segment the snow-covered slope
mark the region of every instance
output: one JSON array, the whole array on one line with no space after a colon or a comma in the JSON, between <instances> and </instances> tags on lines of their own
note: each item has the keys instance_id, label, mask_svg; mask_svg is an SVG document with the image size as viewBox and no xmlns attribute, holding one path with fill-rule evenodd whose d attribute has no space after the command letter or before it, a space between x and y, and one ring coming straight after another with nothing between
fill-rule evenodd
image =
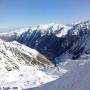
<instances>
[{"instance_id":1,"label":"snow-covered slope","mask_svg":"<svg viewBox=\"0 0 90 90\"><path fill-rule=\"evenodd\" d=\"M19 64L21 64L26 65L24 64L29 65L33 59L37 57L38 53L38 52L25 46L18 43L14 41L15 42L7 42L0 40L0 68L1 70L5 68L8 70L11 70L16 68L17 70L19 68Z\"/></svg>"},{"instance_id":2,"label":"snow-covered slope","mask_svg":"<svg viewBox=\"0 0 90 90\"><path fill-rule=\"evenodd\" d=\"M56 79L57 78L51 75L49 75L43 71L43 68L45 68L49 66L53 66L53 64L47 59L42 55L35 50L30 48L15 41L11 42L6 42L0 39L0 87L13 87L13 86L22 88L29 87L34 87L40 85L44 83L49 82Z\"/></svg>"},{"instance_id":3,"label":"snow-covered slope","mask_svg":"<svg viewBox=\"0 0 90 90\"><path fill-rule=\"evenodd\" d=\"M42 71L36 66L30 66L20 65L19 68L20 69L9 71L10 72L6 71L1 71L0 69L0 87L11 87L9 88L16 87L21 89L21 90L26 88L30 88L34 87L39 86L46 83L54 80L57 79L57 78L52 75L48 74L43 71Z\"/></svg>"},{"instance_id":4,"label":"snow-covered slope","mask_svg":"<svg viewBox=\"0 0 90 90\"><path fill-rule=\"evenodd\" d=\"M59 79L48 83L35 88L28 88L24 90L90 90L90 54L88 55L84 55L80 58L76 60L68 60L63 62L59 65L59 69L60 68L67 70L67 73L66 73L61 77Z\"/></svg>"},{"instance_id":5,"label":"snow-covered slope","mask_svg":"<svg viewBox=\"0 0 90 90\"><path fill-rule=\"evenodd\" d=\"M3 66L7 69L13 70L11 69L17 68L15 69L19 68L19 64L28 65L33 64L37 63L35 64L44 65L42 64L46 65L44 64L48 65L53 64L51 62L42 55L35 50L28 47L24 45L20 44L19 43L15 41L11 42L6 42L2 40L0 40L0 61L1 59L0 64L1 69L5 69L1 67L3 67ZM40 60L41 58L42 60L43 61ZM42 63L45 62L47 63Z\"/></svg>"}]
</instances>

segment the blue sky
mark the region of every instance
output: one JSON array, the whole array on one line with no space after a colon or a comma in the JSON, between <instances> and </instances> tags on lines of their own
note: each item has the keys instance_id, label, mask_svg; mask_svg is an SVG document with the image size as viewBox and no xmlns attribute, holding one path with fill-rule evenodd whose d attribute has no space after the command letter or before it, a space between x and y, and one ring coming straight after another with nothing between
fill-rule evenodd
<instances>
[{"instance_id":1,"label":"blue sky","mask_svg":"<svg viewBox=\"0 0 90 90\"><path fill-rule=\"evenodd\" d=\"M60 23L65 24L70 23L74 23L86 20L90 20L90 0L0 0L0 29L5 29L6 27L6 29L18 27L26 27L34 25L42 24L55 23Z\"/></svg>"}]
</instances>

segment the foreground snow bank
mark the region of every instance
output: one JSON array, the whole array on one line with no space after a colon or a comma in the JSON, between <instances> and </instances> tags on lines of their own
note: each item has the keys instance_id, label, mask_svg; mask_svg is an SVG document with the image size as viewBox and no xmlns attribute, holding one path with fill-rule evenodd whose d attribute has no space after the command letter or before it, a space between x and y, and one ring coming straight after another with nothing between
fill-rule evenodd
<instances>
[{"instance_id":1,"label":"foreground snow bank","mask_svg":"<svg viewBox=\"0 0 90 90\"><path fill-rule=\"evenodd\" d=\"M40 87L25 89L28 90L90 90L90 54L88 57L88 55L84 55L86 56L83 56L79 59L74 61L72 60L68 60L64 62L60 65L61 67L68 70L68 72L59 79L48 83L40 86Z\"/></svg>"},{"instance_id":2,"label":"foreground snow bank","mask_svg":"<svg viewBox=\"0 0 90 90\"><path fill-rule=\"evenodd\" d=\"M44 83L52 81L56 79L54 76L46 74L45 72L39 70L39 68L35 66L21 66L19 70L15 70L8 72L4 71L0 71L0 86L5 87L13 87L26 88L38 86Z\"/></svg>"}]
</instances>

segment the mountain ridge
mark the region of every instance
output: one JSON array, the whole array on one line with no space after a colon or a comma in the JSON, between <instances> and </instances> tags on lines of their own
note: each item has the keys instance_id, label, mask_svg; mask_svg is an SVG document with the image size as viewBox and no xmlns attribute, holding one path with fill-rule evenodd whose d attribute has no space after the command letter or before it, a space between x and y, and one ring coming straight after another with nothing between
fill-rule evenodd
<instances>
[{"instance_id":1,"label":"mountain ridge","mask_svg":"<svg viewBox=\"0 0 90 90\"><path fill-rule=\"evenodd\" d=\"M25 32L21 34L19 38L18 37L17 41L30 47L35 49L44 55L54 63L56 63L54 59L57 57L58 57L63 54L63 53L67 51L72 54L73 53L73 55L72 59L76 59L75 58L80 56L81 55L76 55L74 58L74 54L78 54L80 50L80 53L83 53L83 50L85 46L86 45L82 46L80 45L86 43L86 39L88 42L90 35L89 36L90 30L90 21L84 21L86 22L82 22L78 24L76 24L72 26L68 26L56 24L50 25L51 26L45 25L45 28L44 25L38 26L34 28L32 28ZM74 45L76 49L77 46L79 50L75 51L77 52L73 52L73 49L72 51L73 46ZM77 43L76 46L74 44ZM88 37L88 41L87 39Z\"/></svg>"}]
</instances>

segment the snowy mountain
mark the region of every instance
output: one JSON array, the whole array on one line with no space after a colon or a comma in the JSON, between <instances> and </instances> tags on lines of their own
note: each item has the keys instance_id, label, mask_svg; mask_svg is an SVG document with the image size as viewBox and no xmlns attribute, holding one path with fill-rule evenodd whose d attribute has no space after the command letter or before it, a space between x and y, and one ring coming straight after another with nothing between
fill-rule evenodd
<instances>
[{"instance_id":1,"label":"snowy mountain","mask_svg":"<svg viewBox=\"0 0 90 90\"><path fill-rule=\"evenodd\" d=\"M79 23L80 24L69 25L53 24L44 25L40 25L36 27L33 27L29 29L25 32L22 33L17 40L17 41L30 47L35 49L44 55L49 59L55 64L58 64L61 60L62 62L62 56L66 55L67 58L69 54L69 58L76 59L79 57L80 57L81 54L85 53L89 53L90 51L89 45L90 41L90 22L88 21L85 22ZM58 62L57 58L58 56L59 60Z\"/></svg>"},{"instance_id":2,"label":"snowy mountain","mask_svg":"<svg viewBox=\"0 0 90 90\"><path fill-rule=\"evenodd\" d=\"M47 57L48 59L53 60L53 58L58 57L56 56L60 55L60 47L61 43L63 40L62 36L63 37L68 33L68 29L72 27L69 27L64 25L54 24L49 24L47 25L40 25L36 27L33 27L29 29L25 32L21 34L19 38L18 37L17 41L30 47L35 49ZM62 39L59 39L60 38Z\"/></svg>"},{"instance_id":3,"label":"snowy mountain","mask_svg":"<svg viewBox=\"0 0 90 90\"><path fill-rule=\"evenodd\" d=\"M45 57L35 50L30 48L15 41L11 42L6 42L0 39L0 86L5 87L11 87L15 86L16 88L16 86L21 88L30 87L34 87L40 85L44 83L49 82L56 79L57 78L53 76L49 74L49 75L44 72L46 71L43 71L43 68L49 67L54 65L47 59Z\"/></svg>"},{"instance_id":4,"label":"snowy mountain","mask_svg":"<svg viewBox=\"0 0 90 90\"><path fill-rule=\"evenodd\" d=\"M86 22L85 22L78 24L74 25L72 29L70 29L67 36L67 41L68 39L67 43L67 45L70 40L71 45L70 43L70 48L65 51L67 52L65 52L57 58L60 60L60 58L62 58L61 62L63 59L63 57L67 56L65 57L70 58L74 60L79 58L81 55L86 54L90 54L90 22L88 21Z\"/></svg>"},{"instance_id":5,"label":"snowy mountain","mask_svg":"<svg viewBox=\"0 0 90 90\"><path fill-rule=\"evenodd\" d=\"M89 72L90 66L90 21L86 21L78 24L69 25L53 24L40 25L35 27L28 28L20 32L16 32L0 34L0 38L3 40L0 40L0 86L7 86L11 87L16 86L26 90L74 90L90 90L90 84L89 86L90 80L89 81L90 76ZM55 63L56 67L52 64Z\"/></svg>"},{"instance_id":6,"label":"snowy mountain","mask_svg":"<svg viewBox=\"0 0 90 90\"><path fill-rule=\"evenodd\" d=\"M33 65L31 64L35 65L33 64L37 65L36 64L40 66L53 65L51 62L42 55L35 50L28 47L24 45L20 44L19 43L15 41L11 42L6 42L2 40L0 40L0 61L1 59L0 63L0 67L1 71L3 69L8 69L6 70L11 71L13 69L19 69L19 65Z\"/></svg>"}]
</instances>

